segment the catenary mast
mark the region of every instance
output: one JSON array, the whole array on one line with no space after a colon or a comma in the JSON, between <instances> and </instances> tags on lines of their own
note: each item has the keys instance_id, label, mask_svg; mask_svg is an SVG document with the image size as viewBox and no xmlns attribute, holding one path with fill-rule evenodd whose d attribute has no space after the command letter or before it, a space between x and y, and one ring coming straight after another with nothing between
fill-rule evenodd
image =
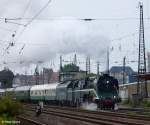
<instances>
[{"instance_id":1,"label":"catenary mast","mask_svg":"<svg viewBox=\"0 0 150 125\"><path fill-rule=\"evenodd\" d=\"M139 35L139 48L138 63L138 76L142 74L146 74L146 64L145 51L145 47L144 32L144 28L143 13L143 6L140 2L140 20ZM137 94L143 96L141 97L146 97L148 96L147 89L147 84L146 80L143 80L138 77L137 92Z\"/></svg>"}]
</instances>

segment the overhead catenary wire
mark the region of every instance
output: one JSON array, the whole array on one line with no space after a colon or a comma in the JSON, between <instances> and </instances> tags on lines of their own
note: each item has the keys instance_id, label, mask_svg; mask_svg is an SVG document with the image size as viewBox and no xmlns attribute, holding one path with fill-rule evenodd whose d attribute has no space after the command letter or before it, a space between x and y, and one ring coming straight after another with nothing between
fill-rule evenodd
<instances>
[{"instance_id":1,"label":"overhead catenary wire","mask_svg":"<svg viewBox=\"0 0 150 125\"><path fill-rule=\"evenodd\" d=\"M49 0L45 5L45 6L41 8L39 12L34 16L32 17L34 18L30 18L32 19L25 24L19 23L9 21L7 20L12 20L14 19L9 19L5 18L5 23L11 23L24 26L23 30L20 32L17 38L14 42L16 42L23 33L24 32L26 27L30 24L31 24L34 19L39 16L42 11L46 8L51 1L52 0ZM32 0L29 0L29 1L26 7L24 12L23 13L23 18L30 5L30 1ZM5 49L7 50L10 48L8 47ZM1 19L1 18L0 17L0 19ZM18 28L19 28L19 27L18 26Z\"/></svg>"},{"instance_id":2,"label":"overhead catenary wire","mask_svg":"<svg viewBox=\"0 0 150 125\"><path fill-rule=\"evenodd\" d=\"M31 2L31 0L29 0L27 4L23 13L22 18L24 17L26 13L30 6ZM17 41L19 39L19 35L20 37L22 33L25 29L25 25L24 23L24 28L23 29L19 34L15 41ZM17 31L17 33L19 29L19 25ZM10 20L12 20L11 18Z\"/></svg>"},{"instance_id":3,"label":"overhead catenary wire","mask_svg":"<svg viewBox=\"0 0 150 125\"><path fill-rule=\"evenodd\" d=\"M44 18L37 18L37 17L33 19L35 20L45 21L60 20L77 20L92 21L133 21L137 20L138 22L139 18L133 17L127 17L123 18L125 17L119 18L108 18L110 17L106 18L97 18L99 17L95 18L85 18L87 17L83 18L84 17L80 18L82 17L72 18L62 18L58 17ZM17 17L15 18L7 18L6 19L11 20L31 20L34 18L27 18ZM144 20L149 20L150 18L150 17L145 17ZM4 19L6 18L1 18L0 19Z\"/></svg>"},{"instance_id":4,"label":"overhead catenary wire","mask_svg":"<svg viewBox=\"0 0 150 125\"><path fill-rule=\"evenodd\" d=\"M46 8L49 4L51 1L52 0L48 0L48 1L39 11L36 15L31 18L31 20L28 20L30 21L26 24L25 25L26 27L30 24L42 13L45 8L46 10Z\"/></svg>"},{"instance_id":5,"label":"overhead catenary wire","mask_svg":"<svg viewBox=\"0 0 150 125\"><path fill-rule=\"evenodd\" d=\"M9 23L16 24L18 25L17 30L13 33L15 34L12 34L13 41L10 41L10 42L4 53L5 55L5 53L9 54L8 49L9 49L11 45L15 45L15 40L14 36L15 38L17 31L18 33L19 27L20 25L24 26L24 24L13 22L7 20L9 19L5 18L5 23ZM31 0L29 0L26 7L25 8L25 9L24 11L22 16L23 18L26 12L29 7Z\"/></svg>"},{"instance_id":6,"label":"overhead catenary wire","mask_svg":"<svg viewBox=\"0 0 150 125\"><path fill-rule=\"evenodd\" d=\"M25 44L24 44L19 52L19 54L21 54L25 46Z\"/></svg>"},{"instance_id":7,"label":"overhead catenary wire","mask_svg":"<svg viewBox=\"0 0 150 125\"><path fill-rule=\"evenodd\" d=\"M31 24L34 20L35 19L41 14L44 9L48 6L51 1L52 0L48 0L48 2L41 8L37 14L34 14L36 15L32 17L30 21L27 22L22 30L18 36L18 39L17 37L16 42L19 38L24 32L27 26ZM28 9L30 4L29 3L26 9L27 10ZM26 11L25 10L25 12L26 12Z\"/></svg>"}]
</instances>

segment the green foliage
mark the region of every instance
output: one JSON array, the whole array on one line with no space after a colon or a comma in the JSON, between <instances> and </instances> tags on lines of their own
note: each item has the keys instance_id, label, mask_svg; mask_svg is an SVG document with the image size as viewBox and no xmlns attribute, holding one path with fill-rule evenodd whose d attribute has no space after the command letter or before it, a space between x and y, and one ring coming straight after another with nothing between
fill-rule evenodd
<instances>
[{"instance_id":1,"label":"green foliage","mask_svg":"<svg viewBox=\"0 0 150 125\"><path fill-rule=\"evenodd\" d=\"M150 101L144 100L143 99L142 104L144 107L150 107Z\"/></svg>"},{"instance_id":2,"label":"green foliage","mask_svg":"<svg viewBox=\"0 0 150 125\"><path fill-rule=\"evenodd\" d=\"M9 97L5 97L1 99L0 102L0 117L4 118L8 118L6 119L11 118L12 118L16 116L17 115L19 115L22 111L22 107L21 103L14 101Z\"/></svg>"},{"instance_id":3,"label":"green foliage","mask_svg":"<svg viewBox=\"0 0 150 125\"><path fill-rule=\"evenodd\" d=\"M97 75L93 73L92 73L88 74L87 73L87 77L93 77Z\"/></svg>"},{"instance_id":4,"label":"green foliage","mask_svg":"<svg viewBox=\"0 0 150 125\"><path fill-rule=\"evenodd\" d=\"M62 71L65 72L78 72L79 71L79 67L74 64L67 64L66 66L65 64L63 68L62 66Z\"/></svg>"},{"instance_id":5,"label":"green foliage","mask_svg":"<svg viewBox=\"0 0 150 125\"><path fill-rule=\"evenodd\" d=\"M144 101L141 101L139 106L145 107L146 108L150 108L150 101L146 100L142 100ZM133 101L130 99L128 99L123 101L122 100L122 104L127 106L131 106L132 107L133 105Z\"/></svg>"}]
</instances>

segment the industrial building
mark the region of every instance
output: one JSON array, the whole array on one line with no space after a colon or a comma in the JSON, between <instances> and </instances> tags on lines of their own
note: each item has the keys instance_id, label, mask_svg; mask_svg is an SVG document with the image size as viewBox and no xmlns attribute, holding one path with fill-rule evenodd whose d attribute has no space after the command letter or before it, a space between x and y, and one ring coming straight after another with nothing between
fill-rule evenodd
<instances>
[{"instance_id":1,"label":"industrial building","mask_svg":"<svg viewBox=\"0 0 150 125\"><path fill-rule=\"evenodd\" d=\"M119 85L119 93L123 101L124 100L125 100L129 98L132 98L133 95L137 94L137 82L135 82L131 83L123 84ZM148 97L150 97L150 81L147 81L147 87L148 93Z\"/></svg>"},{"instance_id":2,"label":"industrial building","mask_svg":"<svg viewBox=\"0 0 150 125\"><path fill-rule=\"evenodd\" d=\"M133 75L137 74L137 73L133 71L131 67L127 66L123 67L123 66L114 66L112 67L111 67L110 71L110 75L114 77L118 80L119 84L123 84L123 75L124 72L125 81L124 82L126 83L130 83L137 82L136 76L135 78ZM123 68L125 69L123 73L123 69Z\"/></svg>"}]
</instances>

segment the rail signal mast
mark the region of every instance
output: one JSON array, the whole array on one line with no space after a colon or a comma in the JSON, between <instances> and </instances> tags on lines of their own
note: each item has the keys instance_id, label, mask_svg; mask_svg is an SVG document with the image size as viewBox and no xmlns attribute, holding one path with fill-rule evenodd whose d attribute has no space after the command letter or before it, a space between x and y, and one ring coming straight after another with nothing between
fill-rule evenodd
<instances>
[{"instance_id":1,"label":"rail signal mast","mask_svg":"<svg viewBox=\"0 0 150 125\"><path fill-rule=\"evenodd\" d=\"M146 74L146 64L145 51L145 47L144 32L144 28L143 13L143 6L140 2L139 8L140 6L140 21L139 36L139 49L138 62L138 79L137 90L137 94L143 96L141 97L146 97L148 96L147 89L147 84L146 80L143 80L139 78L140 75L142 74Z\"/></svg>"}]
</instances>

